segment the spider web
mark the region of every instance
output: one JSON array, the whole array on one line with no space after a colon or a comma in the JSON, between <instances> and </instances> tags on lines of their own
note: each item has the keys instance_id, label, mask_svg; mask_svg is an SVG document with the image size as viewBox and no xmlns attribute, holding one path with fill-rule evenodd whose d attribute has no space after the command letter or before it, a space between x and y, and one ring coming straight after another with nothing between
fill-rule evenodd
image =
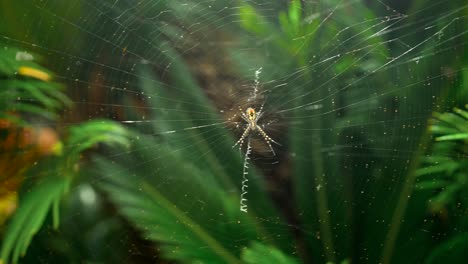
<instances>
[{"instance_id":1,"label":"spider web","mask_svg":"<svg viewBox=\"0 0 468 264\"><path fill-rule=\"evenodd\" d=\"M257 200L256 194L266 188L286 220L280 220L259 202L249 205L258 222L271 224L267 231L274 234L292 230L302 234L290 249L291 253L301 255L300 240L316 240L319 248L335 245L324 251L328 258L343 259L349 257L345 252L354 238L360 247L360 255L374 260L380 257L366 251L372 240L383 241L391 226L391 213L399 196L400 188L432 111L445 111L451 102L447 102L447 91L467 72L463 62L463 52L466 47L466 3L449 4L445 1L427 1L410 9L377 1L365 5L360 1L303 1L299 18L285 1L93 1L50 1L34 1L21 7L20 16L13 18L19 23L10 31L0 32L0 45L20 47L45 57L57 80L66 84L77 107L64 115L63 127L100 117L110 118L155 139L154 145L138 145L139 136L131 139L139 147L129 150L113 150L106 158L137 163L137 167L146 167L145 173L137 173L134 166L124 172L137 180L160 179L154 187L173 195L181 191L177 187L190 181L189 176L165 174L170 166L161 161L176 155L183 166L191 166L211 172L206 180L231 182L226 191L239 199L244 190L247 170L242 171L242 155L245 167L250 155L253 168L250 180L258 184L246 196ZM225 152L243 133L243 122L236 113L249 107L258 109L265 104L261 124L268 135L282 145L274 147L277 155L273 157L261 137L252 137L245 154L240 155L235 147L230 154ZM181 194L175 203L194 217L210 196L194 190ZM366 218L364 225L369 224L368 236L359 240L357 232L344 236L355 223L340 220L368 214L376 217ZM74 188L84 202L98 194L87 183L99 183L102 179L97 176ZM309 195L314 207L299 202ZM319 222L331 222L331 230L324 230ZM157 148L163 150L154 156L143 155ZM318 202L328 196L327 206ZM313 224L307 225L308 219L319 219ZM311 177L294 178L301 173ZM246 235L252 227L244 226Z\"/></svg>"}]
</instances>

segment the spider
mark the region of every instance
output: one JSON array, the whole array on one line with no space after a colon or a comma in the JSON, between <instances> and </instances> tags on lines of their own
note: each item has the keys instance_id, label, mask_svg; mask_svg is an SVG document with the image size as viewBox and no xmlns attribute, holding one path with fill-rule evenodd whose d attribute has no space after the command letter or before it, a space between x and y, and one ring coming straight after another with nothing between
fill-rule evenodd
<instances>
[{"instance_id":1,"label":"spider","mask_svg":"<svg viewBox=\"0 0 468 264\"><path fill-rule=\"evenodd\" d=\"M262 128L258 124L258 120L262 117L263 113L263 104L257 113L254 108L248 107L244 113L239 107L241 118L247 122L247 126L239 140L233 145L233 148L239 145L240 150L244 143L245 138L250 135L250 131L258 131L261 136L262 136L266 143L269 147L273 155L276 156L276 154L270 142L272 142L278 145L281 145L266 134Z\"/></svg>"}]
</instances>

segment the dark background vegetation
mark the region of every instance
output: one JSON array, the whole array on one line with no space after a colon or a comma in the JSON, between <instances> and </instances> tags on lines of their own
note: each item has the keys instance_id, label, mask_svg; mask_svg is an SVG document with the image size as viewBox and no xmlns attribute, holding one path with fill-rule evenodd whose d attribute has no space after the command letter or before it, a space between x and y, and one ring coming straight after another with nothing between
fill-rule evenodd
<instances>
[{"instance_id":1,"label":"dark background vegetation","mask_svg":"<svg viewBox=\"0 0 468 264\"><path fill-rule=\"evenodd\" d=\"M5 263L406 263L463 263L468 244L467 173L468 111L466 31L468 7L464 1L227 1L186 2L172 1L32 1L1 1L0 6L0 156L1 260ZM249 214L238 211L243 157L231 147L243 131L234 124L214 125L207 130L186 128L222 122L253 103L247 101L255 70L261 67L266 104L267 133L283 144L272 159L260 140L253 138L254 156L249 176ZM305 111L303 105L313 106L320 102L319 112ZM16 57L26 51L34 56L34 60ZM125 120L144 120L152 121L126 125ZM304 23L314 12L320 15L310 23Z\"/></svg>"}]
</instances>

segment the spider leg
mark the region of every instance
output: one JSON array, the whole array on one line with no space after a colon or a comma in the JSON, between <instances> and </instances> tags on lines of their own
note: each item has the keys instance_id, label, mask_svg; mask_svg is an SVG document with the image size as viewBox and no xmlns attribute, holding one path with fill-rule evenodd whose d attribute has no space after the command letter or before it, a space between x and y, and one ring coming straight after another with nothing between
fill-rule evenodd
<instances>
[{"instance_id":1,"label":"spider leg","mask_svg":"<svg viewBox=\"0 0 468 264\"><path fill-rule=\"evenodd\" d=\"M257 125L257 129L260 131L261 135L265 138L264 139L274 143L278 145L278 146L282 146L282 145L271 138L265 133L267 132L264 132L264 130L258 126Z\"/></svg>"},{"instance_id":2,"label":"spider leg","mask_svg":"<svg viewBox=\"0 0 468 264\"><path fill-rule=\"evenodd\" d=\"M236 113L234 114L229 118L228 117L227 122L230 122L236 125L236 128L238 128L241 122L237 122L233 120L238 116L238 113ZM242 115L242 112L241 113Z\"/></svg>"},{"instance_id":3,"label":"spider leg","mask_svg":"<svg viewBox=\"0 0 468 264\"><path fill-rule=\"evenodd\" d=\"M249 119L248 118L245 114L246 113L241 113L241 115L242 119L248 123L250 123Z\"/></svg>"},{"instance_id":4,"label":"spider leg","mask_svg":"<svg viewBox=\"0 0 468 264\"><path fill-rule=\"evenodd\" d=\"M262 113L265 103L265 101L264 101L261 106L258 112L258 113Z\"/></svg>"},{"instance_id":5,"label":"spider leg","mask_svg":"<svg viewBox=\"0 0 468 264\"><path fill-rule=\"evenodd\" d=\"M266 103L266 98L263 98L263 101L258 111L257 112L257 120L260 119L261 115L262 116L265 103Z\"/></svg>"},{"instance_id":6,"label":"spider leg","mask_svg":"<svg viewBox=\"0 0 468 264\"><path fill-rule=\"evenodd\" d=\"M282 145L275 141L267 135L261 127L257 126L257 128L259 132L262 136L269 147L273 155L276 156L276 154L271 144L272 141L274 143L281 146Z\"/></svg>"},{"instance_id":7,"label":"spider leg","mask_svg":"<svg viewBox=\"0 0 468 264\"><path fill-rule=\"evenodd\" d=\"M231 147L233 148L237 146L238 144L239 146L240 151L242 147L245 139L249 133L250 129L250 126L248 126L244 131L242 135L238 141Z\"/></svg>"},{"instance_id":8,"label":"spider leg","mask_svg":"<svg viewBox=\"0 0 468 264\"><path fill-rule=\"evenodd\" d=\"M248 123L249 123L249 119L248 118L242 109L239 107L240 115L242 119Z\"/></svg>"},{"instance_id":9,"label":"spider leg","mask_svg":"<svg viewBox=\"0 0 468 264\"><path fill-rule=\"evenodd\" d=\"M231 116L230 118L227 118L227 121L232 123L236 125L236 128L238 128L242 122L240 122L234 121L237 116L239 115L244 121L249 122L247 117L240 107L239 108L240 113L236 113Z\"/></svg>"},{"instance_id":10,"label":"spider leg","mask_svg":"<svg viewBox=\"0 0 468 264\"><path fill-rule=\"evenodd\" d=\"M264 112L257 112L257 115L255 119L255 123L257 123L260 118L262 117L263 113Z\"/></svg>"},{"instance_id":11,"label":"spider leg","mask_svg":"<svg viewBox=\"0 0 468 264\"><path fill-rule=\"evenodd\" d=\"M231 116L231 117L226 120L231 121L236 118L237 114L237 113Z\"/></svg>"}]
</instances>

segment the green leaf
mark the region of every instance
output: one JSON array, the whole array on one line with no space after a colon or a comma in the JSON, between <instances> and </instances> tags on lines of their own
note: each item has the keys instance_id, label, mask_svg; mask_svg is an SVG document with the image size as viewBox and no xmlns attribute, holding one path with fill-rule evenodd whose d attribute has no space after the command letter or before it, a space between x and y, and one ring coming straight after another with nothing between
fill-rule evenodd
<instances>
[{"instance_id":1,"label":"green leaf","mask_svg":"<svg viewBox=\"0 0 468 264\"><path fill-rule=\"evenodd\" d=\"M182 207L170 200L171 196L156 189L147 181L140 176L132 177L120 166L101 159L97 159L100 168L104 170L103 177L107 180L98 185L109 193L111 199L118 207L121 213L141 230L146 238L163 243L162 249L165 256L172 259L189 262L198 261L205 263L239 263L237 257L225 246L235 244L230 239L228 244L223 244L220 239L212 235L213 230L221 231L216 223L229 223L228 219L220 220L219 208L214 211L209 204L218 204L224 195L212 187L200 185L198 190L201 196L197 199L189 199L196 203L189 208ZM197 183L193 180L185 187L178 183L178 192L173 194L182 197ZM195 213L187 211L193 209L198 211L199 218L216 220L212 223L202 222L196 222L197 217L187 217ZM186 166L178 166L183 170L188 169L194 178L202 179L195 168L182 168ZM175 174L184 173L173 168ZM199 204L204 204L203 208L197 209ZM212 199L205 199L204 196L213 197ZM168 158L169 165L172 158ZM238 222L231 219L234 224Z\"/></svg>"},{"instance_id":2,"label":"green leaf","mask_svg":"<svg viewBox=\"0 0 468 264\"><path fill-rule=\"evenodd\" d=\"M442 189L442 191L435 196L435 197L431 199L430 204L430 206L433 211L437 211L441 208L453 201L457 192L461 189L462 185L456 184L452 184L447 187Z\"/></svg>"},{"instance_id":3,"label":"green leaf","mask_svg":"<svg viewBox=\"0 0 468 264\"><path fill-rule=\"evenodd\" d=\"M24 255L30 243L32 238L37 232L44 222L47 214L52 205L61 198L70 183L70 178L66 177L52 177L51 177L35 185L31 191L25 193L19 203L19 206L11 220L9 225L5 233L0 253L0 259L6 263L17 263L20 256Z\"/></svg>"},{"instance_id":4,"label":"green leaf","mask_svg":"<svg viewBox=\"0 0 468 264\"><path fill-rule=\"evenodd\" d=\"M441 180L435 180L431 181L426 181L419 183L416 184L415 187L416 188L420 190L431 189L438 189L442 188L446 186L451 183L449 181Z\"/></svg>"},{"instance_id":5,"label":"green leaf","mask_svg":"<svg viewBox=\"0 0 468 264\"><path fill-rule=\"evenodd\" d=\"M430 131L435 134L447 134L454 133L458 132L458 130L452 127L448 127L443 125L433 125L430 127Z\"/></svg>"},{"instance_id":6,"label":"green leaf","mask_svg":"<svg viewBox=\"0 0 468 264\"><path fill-rule=\"evenodd\" d=\"M437 173L444 172L452 172L460 166L460 164L456 162L450 161L446 162L444 162L437 165L430 166L421 168L416 171L416 176L420 176Z\"/></svg>"},{"instance_id":7,"label":"green leaf","mask_svg":"<svg viewBox=\"0 0 468 264\"><path fill-rule=\"evenodd\" d=\"M9 77L13 77L17 74L19 67L29 67L40 71L49 73L47 69L41 66L37 63L38 59L38 55L23 51L16 48L11 47L7 47L0 50L0 76ZM17 60L16 58L19 53L29 56L29 60Z\"/></svg>"},{"instance_id":8,"label":"green leaf","mask_svg":"<svg viewBox=\"0 0 468 264\"><path fill-rule=\"evenodd\" d=\"M50 120L54 120L58 118L58 114L63 108L71 106L72 102L62 91L62 87L58 84L54 82L50 82L48 79L52 74L38 64L33 60L34 56L28 53L12 48L0 49L0 112L10 113L12 112L21 114L36 115ZM22 69L28 69L33 72L47 76L47 80L36 79L25 76L17 72ZM20 52L24 56L30 56L30 60L17 60L16 58ZM27 120L19 120L14 123L23 125L27 124Z\"/></svg>"},{"instance_id":9,"label":"green leaf","mask_svg":"<svg viewBox=\"0 0 468 264\"><path fill-rule=\"evenodd\" d=\"M431 253L427 259L425 263L429 264L448 263L462 263L466 262L466 253L468 250L468 233L464 232L466 233L461 233L452 238L448 239L434 249Z\"/></svg>"},{"instance_id":10,"label":"green leaf","mask_svg":"<svg viewBox=\"0 0 468 264\"><path fill-rule=\"evenodd\" d=\"M302 11L301 4L299 0L294 0L290 2L288 14L289 20L294 29L298 29L300 27L301 19L301 13Z\"/></svg>"},{"instance_id":11,"label":"green leaf","mask_svg":"<svg viewBox=\"0 0 468 264\"><path fill-rule=\"evenodd\" d=\"M464 118L468 120L468 111L463 110L458 108L454 108L454 112L458 114ZM468 110L468 105L466 106L467 108Z\"/></svg>"},{"instance_id":12,"label":"green leaf","mask_svg":"<svg viewBox=\"0 0 468 264\"><path fill-rule=\"evenodd\" d=\"M434 113L435 117L440 120L442 124L438 124L440 125L445 124L445 126L454 128L460 131L466 131L468 128L467 124L467 120L461 116L458 115L453 113L442 113L444 114Z\"/></svg>"},{"instance_id":13,"label":"green leaf","mask_svg":"<svg viewBox=\"0 0 468 264\"><path fill-rule=\"evenodd\" d=\"M288 17L285 12L281 12L278 17L279 22L281 27L284 33L285 32L292 32L291 26L289 21Z\"/></svg>"},{"instance_id":14,"label":"green leaf","mask_svg":"<svg viewBox=\"0 0 468 264\"><path fill-rule=\"evenodd\" d=\"M70 127L69 131L70 131L69 139L67 144L71 149L73 154L78 154L100 143L112 146L123 146L128 147L130 144L129 139L130 133L126 128L116 122L105 120L94 120L74 126Z\"/></svg>"},{"instance_id":15,"label":"green leaf","mask_svg":"<svg viewBox=\"0 0 468 264\"><path fill-rule=\"evenodd\" d=\"M458 134L454 134L442 136L436 138L437 141L442 141L459 140L467 140L468 138L468 133L456 133Z\"/></svg>"},{"instance_id":16,"label":"green leaf","mask_svg":"<svg viewBox=\"0 0 468 264\"><path fill-rule=\"evenodd\" d=\"M254 264L268 264L272 263L283 264L298 264L300 263L297 259L287 255L282 252L278 249L274 247L268 246L258 242L253 242L251 247L244 249L242 253L242 259L245 263Z\"/></svg>"},{"instance_id":17,"label":"green leaf","mask_svg":"<svg viewBox=\"0 0 468 264\"><path fill-rule=\"evenodd\" d=\"M35 114L42 117L50 120L54 120L58 118L58 115L55 113L44 109L44 108L30 104L21 103L17 103L13 105L12 105L10 109L8 110L16 112L22 112L31 114Z\"/></svg>"},{"instance_id":18,"label":"green leaf","mask_svg":"<svg viewBox=\"0 0 468 264\"><path fill-rule=\"evenodd\" d=\"M264 36L270 33L268 22L259 14L257 12L252 6L246 3L242 3L239 9L239 14L240 18L241 26L248 31L254 33L259 36Z\"/></svg>"},{"instance_id":19,"label":"green leaf","mask_svg":"<svg viewBox=\"0 0 468 264\"><path fill-rule=\"evenodd\" d=\"M47 173L46 179L35 184L32 190L21 195L20 205L12 219L10 224L7 229L0 253L1 260L8 263L16 263L20 256L24 255L33 237L39 230L43 224L50 209L52 209L53 228L57 228L59 224L59 206L60 200L67 189L71 182L75 164L77 164L80 158L80 153L98 143L104 143L110 145L129 145L127 130L119 124L109 121L91 121L86 123L74 126L70 128L70 134L66 142L66 150L63 157L53 157L51 161L57 168L53 171L60 171L63 175L56 176L56 172Z\"/></svg>"}]
</instances>

